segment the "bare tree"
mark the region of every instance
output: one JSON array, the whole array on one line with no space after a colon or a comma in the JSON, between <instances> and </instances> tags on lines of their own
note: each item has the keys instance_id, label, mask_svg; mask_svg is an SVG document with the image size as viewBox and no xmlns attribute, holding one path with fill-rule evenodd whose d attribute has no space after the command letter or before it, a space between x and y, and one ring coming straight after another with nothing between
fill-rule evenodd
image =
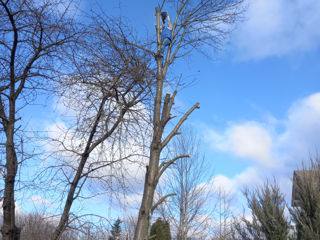
<instances>
[{"instance_id":1,"label":"bare tree","mask_svg":"<svg viewBox=\"0 0 320 240\"><path fill-rule=\"evenodd\" d=\"M42 214L38 213L33 213L35 214L23 214L17 215L17 224L21 229L21 239L28 240L38 240L49 239L50 237L53 233L55 229L55 225L54 222L50 222L49 218ZM72 240L77 238L78 237L76 232L74 231L66 231L61 238L61 240Z\"/></svg>"},{"instance_id":2,"label":"bare tree","mask_svg":"<svg viewBox=\"0 0 320 240\"><path fill-rule=\"evenodd\" d=\"M232 239L233 233L233 224L234 220L233 213L231 209L231 204L233 200L233 196L231 192L226 191L226 190L220 187L217 189L215 189L216 200L217 202L215 206L215 210L213 214L213 218L216 223L213 227L213 240L225 240Z\"/></svg>"},{"instance_id":3,"label":"bare tree","mask_svg":"<svg viewBox=\"0 0 320 240\"><path fill-rule=\"evenodd\" d=\"M167 171L165 183L163 184L165 193L176 193L173 197L159 208L161 215L169 221L174 230L177 240L185 240L188 238L203 235L203 231L208 228L210 216L212 212L209 207L209 203L210 197L212 197L213 190L210 186L210 181L213 175L210 167L206 164L205 159L200 149L200 143L191 128L184 128L181 135L174 139L170 145L169 150L172 157L181 155L187 152L192 156L189 158L183 158L179 159L171 166L169 171Z\"/></svg>"},{"instance_id":4,"label":"bare tree","mask_svg":"<svg viewBox=\"0 0 320 240\"><path fill-rule=\"evenodd\" d=\"M136 225L136 216L129 216L125 218L124 219L124 229L126 240L133 240L135 227Z\"/></svg>"},{"instance_id":5,"label":"bare tree","mask_svg":"<svg viewBox=\"0 0 320 240\"><path fill-rule=\"evenodd\" d=\"M21 230L21 239L28 240L39 240L50 239L56 228L56 220L49 215L47 215L41 212L27 214L23 213L16 214L17 224ZM65 231L63 233L60 238L62 240L75 240L73 239L82 240L95 240L108 239L109 233L107 228L108 224L105 222L96 223L94 224L90 222L77 221ZM124 239L123 237L118 239Z\"/></svg>"},{"instance_id":6,"label":"bare tree","mask_svg":"<svg viewBox=\"0 0 320 240\"><path fill-rule=\"evenodd\" d=\"M171 160L160 162L161 153L175 135L177 135L182 124L196 108L199 108L199 102L192 107L177 121L172 129L168 130L166 127L173 117L171 113L175 98L177 94L177 88L172 95L168 92L163 99L164 84L167 73L169 67L177 57L185 55L190 51L195 48L199 50L202 44L207 44L211 46L218 47L233 23L237 20L241 11L241 6L242 0L202 0L198 1L180 0L168 1L168 7L174 10L176 15L172 26L171 43L168 47L167 53L163 56L164 60L162 65L161 40L161 30L160 17L165 1L162 1L161 7L156 9L156 17L157 21L156 28L156 52L138 44L132 43L154 56L157 64L155 96L153 106L153 134L150 146L149 161L148 169L145 176L145 181L144 190L135 233L135 240L142 240L147 239L149 222L149 217L157 206L166 199L169 195L163 197L157 203L153 204L155 190L161 176L170 165L180 158L188 157L187 152L183 155L177 156Z\"/></svg>"},{"instance_id":7,"label":"bare tree","mask_svg":"<svg viewBox=\"0 0 320 240\"><path fill-rule=\"evenodd\" d=\"M151 81L154 75L149 63L150 57L145 56L145 52L128 43L131 41L129 31L120 21L105 17L97 16L90 19L93 23L89 26L85 26L86 32L78 46L70 56L74 71L67 75L62 77L58 88L61 100L68 113L66 128L61 130L59 136L49 137L49 141L55 151L51 157L55 157L52 166L46 166L46 171L41 173L47 182L48 171L54 178L53 182L64 186L61 200L64 202L63 209L56 231L51 236L52 240L60 239L62 234L79 216L72 209L73 202L79 198L90 198L81 194L88 180L92 181L105 177L105 184L115 175L108 169L121 167L121 162L136 154L131 152L129 156L123 152L128 146L125 140L138 135L136 131L141 131L139 121L145 121L146 111L144 103L149 96ZM108 187L112 188L110 181ZM118 173L120 178L122 173Z\"/></svg>"},{"instance_id":8,"label":"bare tree","mask_svg":"<svg viewBox=\"0 0 320 240\"><path fill-rule=\"evenodd\" d=\"M67 9L62 1L4 0L0 0L0 20L1 24L0 29L0 79L1 83L0 88L0 116L2 129L4 137L4 143L1 143L1 147L5 148L6 157L5 164L2 165L5 177L4 178L5 184L3 204L3 225L1 230L4 240L14 240L19 239L20 231L16 226L15 221L15 190L16 176L18 169L20 163L24 161L23 149L18 136L20 127L17 124L21 117L19 114L22 108L34 100L38 90L45 87L59 65L60 55L61 48L67 49L67 44L74 40L73 25L71 20L66 13Z\"/></svg>"}]
</instances>

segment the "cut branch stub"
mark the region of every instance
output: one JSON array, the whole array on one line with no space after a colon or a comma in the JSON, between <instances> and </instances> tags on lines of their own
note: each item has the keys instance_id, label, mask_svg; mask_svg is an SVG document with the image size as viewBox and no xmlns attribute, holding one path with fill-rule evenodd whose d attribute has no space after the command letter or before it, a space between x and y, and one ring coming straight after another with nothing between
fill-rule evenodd
<instances>
[{"instance_id":1,"label":"cut branch stub","mask_svg":"<svg viewBox=\"0 0 320 240\"><path fill-rule=\"evenodd\" d=\"M162 143L162 148L163 148L169 143L172 138L172 137L176 135L179 129L183 123L188 117L195 109L200 109L198 101L194 106L189 109L189 111L188 111L181 117L179 121L174 128L165 139Z\"/></svg>"}]
</instances>

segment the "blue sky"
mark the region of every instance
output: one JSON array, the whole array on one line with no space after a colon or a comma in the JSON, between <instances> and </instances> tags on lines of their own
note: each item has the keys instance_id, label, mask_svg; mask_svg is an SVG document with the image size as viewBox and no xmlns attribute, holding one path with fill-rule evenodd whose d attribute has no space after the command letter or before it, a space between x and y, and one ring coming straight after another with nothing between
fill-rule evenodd
<instances>
[{"instance_id":1,"label":"blue sky","mask_svg":"<svg viewBox=\"0 0 320 240\"><path fill-rule=\"evenodd\" d=\"M320 5L318 1L288 1L282 0L270 1L258 0L248 1L249 5L244 22L239 23L236 30L232 33L224 51L215 60L195 60L200 64L194 68L201 68L198 83L183 95L185 101L198 97L201 104L201 110L193 115L193 120L199 128L205 142L205 149L207 156L215 167L216 171L216 180L227 188L237 191L247 184L257 184L269 177L276 176L284 192L289 196L291 192L290 178L294 169L296 168L319 148L320 139L319 76L319 54L320 32L317 27L319 16ZM199 55L195 59L202 59Z\"/></svg>"},{"instance_id":2,"label":"blue sky","mask_svg":"<svg viewBox=\"0 0 320 240\"><path fill-rule=\"evenodd\" d=\"M214 167L216 179L212 181L235 193L248 184L257 184L263 182L266 177L276 177L285 193L289 196L291 192L290 178L293 170L317 150L320 146L320 29L318 25L320 21L320 2L316 0L247 0L248 8L243 21L237 24L236 28L228 38L222 50L218 52L206 48L211 57L206 57L198 53L194 53L185 59L180 59L174 67L174 71L181 72L186 81L193 80L192 85L179 93L177 103L181 109L185 109L200 101L200 110L195 111L187 122L196 129L203 142L202 147L208 162ZM151 35L154 28L154 8L158 2L154 0L141 0L106 3L100 3L108 13L116 15L120 13L129 21L140 35L147 30ZM38 117L30 120L44 126L58 121L51 109L44 119ZM89 8L89 3L83 0L81 4L81 8ZM35 204L42 202L34 196ZM173 10L167 9L171 15Z\"/></svg>"},{"instance_id":3,"label":"blue sky","mask_svg":"<svg viewBox=\"0 0 320 240\"><path fill-rule=\"evenodd\" d=\"M319 82L320 70L320 31L317 26L320 21L320 2L316 0L247 0L248 8L243 21L238 23L221 51L217 52L211 49L205 49L210 55L210 59L198 53L179 61L174 67L176 71L182 72L185 79L195 80L191 87L186 88L179 94L178 99L182 109L191 106L194 102L199 101L201 108L192 114L189 123L198 129L198 133L203 140L203 146L207 159L214 167L216 176L216 182L236 192L245 185L261 183L267 177L276 177L285 193L289 196L291 192L290 178L293 170L315 153L320 143L320 86ZM123 13L142 29L150 29L148 23L154 14L154 1L141 1L133 3L122 1ZM135 14L132 18L130 13L133 8Z\"/></svg>"}]
</instances>

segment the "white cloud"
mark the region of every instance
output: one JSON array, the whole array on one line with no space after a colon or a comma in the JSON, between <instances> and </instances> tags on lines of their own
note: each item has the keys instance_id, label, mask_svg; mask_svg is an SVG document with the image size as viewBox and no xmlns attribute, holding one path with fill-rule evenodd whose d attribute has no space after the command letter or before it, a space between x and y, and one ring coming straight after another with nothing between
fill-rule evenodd
<instances>
[{"instance_id":1,"label":"white cloud","mask_svg":"<svg viewBox=\"0 0 320 240\"><path fill-rule=\"evenodd\" d=\"M216 191L222 191L222 190L227 193L235 193L237 185L237 184L234 180L230 179L227 177L223 175L219 174L213 178L213 182L212 182L214 186Z\"/></svg>"},{"instance_id":2,"label":"white cloud","mask_svg":"<svg viewBox=\"0 0 320 240\"><path fill-rule=\"evenodd\" d=\"M211 129L209 135L208 140L213 147L215 151L230 153L238 159L242 161L248 160L251 166L232 178L228 178L222 175L217 175L215 184L220 185L225 189L236 192L245 185L255 184L255 185L263 183L267 178L271 179L275 176L283 192L290 198L291 192L291 187L290 178L294 169L301 166L301 162L307 160L320 146L320 93L316 93L297 101L290 107L285 118L280 120L260 122L232 123L221 133Z\"/></svg>"},{"instance_id":3,"label":"white cloud","mask_svg":"<svg viewBox=\"0 0 320 240\"><path fill-rule=\"evenodd\" d=\"M247 20L241 24L235 34L234 43L239 59L259 59L274 56L282 56L297 52L303 52L312 50L319 47L320 39L320 28L317 26L320 21L320 1L316 0L248 0L249 4L248 10L246 16Z\"/></svg>"},{"instance_id":4,"label":"white cloud","mask_svg":"<svg viewBox=\"0 0 320 240\"><path fill-rule=\"evenodd\" d=\"M126 210L126 212L132 214L137 212L140 206L142 199L142 193L137 194L133 193L135 194L125 194L120 196L119 198L119 202L122 208Z\"/></svg>"},{"instance_id":5,"label":"white cloud","mask_svg":"<svg viewBox=\"0 0 320 240\"><path fill-rule=\"evenodd\" d=\"M259 172L256 168L250 167L249 167L242 172L234 176L233 178L229 178L221 174L214 177L212 183L214 186L216 192L220 191L224 191L227 194L232 195L237 193L244 186L255 184L254 185L261 183L261 180L259 180Z\"/></svg>"},{"instance_id":6,"label":"white cloud","mask_svg":"<svg viewBox=\"0 0 320 240\"><path fill-rule=\"evenodd\" d=\"M272 141L270 135L266 129L262 126L255 122L248 122L238 125L231 125L224 134L222 141L216 143L216 147L221 150L230 151L237 155L241 157L252 159L261 163L265 165L270 165L270 151Z\"/></svg>"},{"instance_id":7,"label":"white cloud","mask_svg":"<svg viewBox=\"0 0 320 240\"><path fill-rule=\"evenodd\" d=\"M306 157L320 147L320 141L319 137L320 131L320 93L316 93L308 97L295 102L289 110L288 114L288 118L286 124L286 131L280 138L280 143L285 151L289 152L290 157L293 158L293 157L301 159Z\"/></svg>"},{"instance_id":8,"label":"white cloud","mask_svg":"<svg viewBox=\"0 0 320 240\"><path fill-rule=\"evenodd\" d=\"M292 104L288 111L287 117L283 120L278 120L270 122L256 122L250 121L243 123L232 123L221 134L210 128L208 140L215 150L227 152L231 153L238 157L249 160L257 166L272 168L281 168L285 162L298 163L305 159L320 146L320 93L316 93L305 98L299 100ZM281 129L276 126L281 123L284 130L276 132L275 129Z\"/></svg>"},{"instance_id":9,"label":"white cloud","mask_svg":"<svg viewBox=\"0 0 320 240\"><path fill-rule=\"evenodd\" d=\"M235 179L239 186L241 187L244 185L254 185L261 184L263 180L260 176L260 171L257 169L253 167L250 167L248 168L242 172L240 174L236 175Z\"/></svg>"},{"instance_id":10,"label":"white cloud","mask_svg":"<svg viewBox=\"0 0 320 240\"><path fill-rule=\"evenodd\" d=\"M55 207L56 205L56 204L40 196L35 195L33 196L28 200L31 202L35 205L41 205L49 207Z\"/></svg>"}]
</instances>

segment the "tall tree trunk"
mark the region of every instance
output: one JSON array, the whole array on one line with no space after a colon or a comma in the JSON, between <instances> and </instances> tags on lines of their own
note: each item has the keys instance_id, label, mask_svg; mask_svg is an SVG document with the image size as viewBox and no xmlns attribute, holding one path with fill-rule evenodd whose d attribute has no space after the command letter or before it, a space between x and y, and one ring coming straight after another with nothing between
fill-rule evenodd
<instances>
[{"instance_id":1,"label":"tall tree trunk","mask_svg":"<svg viewBox=\"0 0 320 240\"><path fill-rule=\"evenodd\" d=\"M3 240L20 240L20 231L15 225L15 200L14 196L15 186L15 179L18 167L17 155L15 149L14 142L16 107L16 101L18 93L15 92L16 83L15 70L15 59L18 42L18 32L14 18L14 15L10 11L7 5L1 2L2 6L3 6L8 17L9 17L12 28L13 34L13 39L12 46L10 54L10 82L9 86L10 92L8 99L9 99L9 104L8 118L5 112L3 103L1 101L1 118L4 129L6 136L6 170L4 195L3 204L3 225L1 231Z\"/></svg>"},{"instance_id":2,"label":"tall tree trunk","mask_svg":"<svg viewBox=\"0 0 320 240\"><path fill-rule=\"evenodd\" d=\"M137 240L143 240L147 239L150 222L150 218L152 214L152 209L154 194L157 183L155 179L158 173L158 168L160 156L160 148L155 144L151 144L155 147L151 149L150 165L147 169L145 178L144 191L137 224L134 239Z\"/></svg>"},{"instance_id":3,"label":"tall tree trunk","mask_svg":"<svg viewBox=\"0 0 320 240\"><path fill-rule=\"evenodd\" d=\"M157 40L157 54L154 54L157 64L156 96L155 96L153 108L153 136L150 148L149 164L146 172L143 196L135 232L134 240L144 240L148 239L148 233L150 217L157 206L163 202L166 198L176 194L169 194L161 198L158 202L153 205L154 193L156 189L159 179L166 169L178 159L184 157L190 157L190 155L184 155L178 156L169 161L163 162L159 165L161 152L174 136L178 134L178 131L182 124L193 111L194 109L199 108L199 103L197 103L188 111L182 116L173 129L163 140L163 135L165 127L172 118L170 114L177 92L177 88L173 94L167 93L163 100L163 91L164 81L168 68L171 63L168 59L162 65L162 58L164 58L161 53L161 47L160 34L161 30L160 19L160 11L157 6L156 11L157 26L156 24ZM167 59L170 55L171 47L169 46L167 54Z\"/></svg>"},{"instance_id":4,"label":"tall tree trunk","mask_svg":"<svg viewBox=\"0 0 320 240\"><path fill-rule=\"evenodd\" d=\"M186 218L185 211L185 201L184 190L184 186L183 181L180 184L180 189L181 193L180 200L180 216L178 235L178 240L185 240L185 216ZM181 173L181 178L183 179L183 169Z\"/></svg>"},{"instance_id":5,"label":"tall tree trunk","mask_svg":"<svg viewBox=\"0 0 320 240\"><path fill-rule=\"evenodd\" d=\"M150 152L149 165L147 168L145 179L144 189L142 201L139 212L138 220L135 232L134 240L143 240L148 239L148 230L150 222L150 217L152 213L152 209L154 194L157 184L157 177L159 170L159 161L162 148L161 143L161 139L164 126L161 125L161 104L163 89L163 77L161 65L161 56L156 57L158 69L157 67L157 81L156 96L154 102L153 125L153 139L150 148ZM160 13L158 8L156 8L157 26L157 32L158 52L160 52Z\"/></svg>"},{"instance_id":6,"label":"tall tree trunk","mask_svg":"<svg viewBox=\"0 0 320 240\"><path fill-rule=\"evenodd\" d=\"M20 229L15 226L15 202L14 198L15 186L15 179L17 171L18 166L17 155L15 151L14 140L14 106L11 105L10 118L9 122L6 126L5 130L7 139L6 144L6 170L7 170L5 178L5 184L3 204L3 225L1 231L3 240L20 240Z\"/></svg>"}]
</instances>

